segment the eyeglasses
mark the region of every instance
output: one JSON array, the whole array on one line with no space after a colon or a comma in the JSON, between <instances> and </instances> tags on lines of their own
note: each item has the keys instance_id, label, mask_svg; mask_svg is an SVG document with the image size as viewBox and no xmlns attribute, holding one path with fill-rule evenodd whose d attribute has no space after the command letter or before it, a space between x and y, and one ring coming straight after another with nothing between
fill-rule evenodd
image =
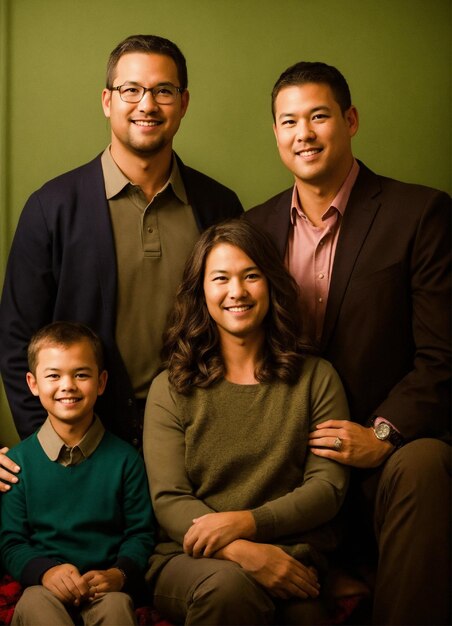
<instances>
[{"instance_id":1,"label":"eyeglasses","mask_svg":"<svg viewBox=\"0 0 452 626\"><path fill-rule=\"evenodd\" d=\"M170 83L161 84L150 88L146 88L138 84L132 83L126 83L119 86L109 88L110 91L118 91L121 99L125 102L132 103L137 103L141 101L147 91L151 92L154 101L158 104L173 104L175 101L178 93L182 93L185 89L175 86Z\"/></svg>"}]
</instances>

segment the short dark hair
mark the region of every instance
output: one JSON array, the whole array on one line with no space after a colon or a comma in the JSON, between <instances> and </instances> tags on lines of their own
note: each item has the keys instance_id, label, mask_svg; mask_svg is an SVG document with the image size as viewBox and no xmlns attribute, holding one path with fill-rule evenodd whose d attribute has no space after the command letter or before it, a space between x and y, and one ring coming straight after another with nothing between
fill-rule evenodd
<instances>
[{"instance_id":1,"label":"short dark hair","mask_svg":"<svg viewBox=\"0 0 452 626\"><path fill-rule=\"evenodd\" d=\"M169 380L178 392L188 394L192 386L207 387L222 378L225 373L218 332L216 324L209 314L205 300L203 283L207 256L217 244L226 243L239 248L257 265L267 280L269 291L269 310L264 320L265 331L264 356L254 375L261 382L276 379L291 383L298 380L304 353L300 341L301 332L300 317L297 304L298 288L294 280L285 267L269 235L243 219L234 219L211 227L202 234L186 263L182 282L178 290L175 304L165 336L162 354L165 367L169 369Z\"/></svg>"},{"instance_id":2,"label":"short dark hair","mask_svg":"<svg viewBox=\"0 0 452 626\"><path fill-rule=\"evenodd\" d=\"M188 79L186 61L184 56L176 44L165 38L154 35L133 35L128 37L117 45L111 53L107 64L106 83L106 88L111 88L113 85L115 69L119 60L124 54L136 52L161 54L172 58L176 65L177 69L180 86L183 90L187 89L188 83Z\"/></svg>"},{"instance_id":3,"label":"short dark hair","mask_svg":"<svg viewBox=\"0 0 452 626\"><path fill-rule=\"evenodd\" d=\"M280 91L286 87L300 85L307 83L322 83L326 84L331 88L334 98L340 107L343 114L351 107L351 94L346 80L338 69L322 62L311 62L301 61L287 68L280 76L273 87L272 94L272 109L273 119L275 119L275 101Z\"/></svg>"},{"instance_id":4,"label":"short dark hair","mask_svg":"<svg viewBox=\"0 0 452 626\"><path fill-rule=\"evenodd\" d=\"M99 371L100 373L104 368L104 360L102 344L100 339L95 332L87 326L79 322L57 321L43 327L34 334L28 346L28 366L31 373L35 375L38 362L39 353L42 348L48 345L62 346L66 348L76 343L83 341L88 341L92 348Z\"/></svg>"}]
</instances>

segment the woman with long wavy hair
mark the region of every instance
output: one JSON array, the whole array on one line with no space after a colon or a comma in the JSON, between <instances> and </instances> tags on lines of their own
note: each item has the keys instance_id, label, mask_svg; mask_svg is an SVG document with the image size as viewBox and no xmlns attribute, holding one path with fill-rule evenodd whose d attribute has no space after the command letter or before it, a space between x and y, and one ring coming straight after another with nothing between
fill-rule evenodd
<instances>
[{"instance_id":1,"label":"woman with long wavy hair","mask_svg":"<svg viewBox=\"0 0 452 626\"><path fill-rule=\"evenodd\" d=\"M335 534L330 523L340 508L348 484L347 468L311 453L307 445L309 432L320 422L349 416L345 395L337 375L329 363L309 354L301 345L296 285L286 270L268 236L243 220L234 220L205 230L188 260L165 338L164 353L165 370L154 380L146 403L144 450L154 509L162 532L153 557L148 578L154 593L154 604L161 614L175 623L196 625L281 624L313 624L324 618L322 580L326 570L326 554L335 545Z\"/></svg>"}]
</instances>

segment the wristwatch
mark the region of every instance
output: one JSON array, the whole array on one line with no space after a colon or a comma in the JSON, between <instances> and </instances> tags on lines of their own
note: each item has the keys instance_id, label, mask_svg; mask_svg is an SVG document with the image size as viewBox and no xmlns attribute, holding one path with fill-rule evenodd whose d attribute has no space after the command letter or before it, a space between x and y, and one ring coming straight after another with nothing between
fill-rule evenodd
<instances>
[{"instance_id":1,"label":"wristwatch","mask_svg":"<svg viewBox=\"0 0 452 626\"><path fill-rule=\"evenodd\" d=\"M378 417L374 417L371 425L375 435L378 440L384 441L388 441L397 449L401 448L405 443L405 441L401 434L389 423L386 421L380 421L375 427L375 422Z\"/></svg>"}]
</instances>

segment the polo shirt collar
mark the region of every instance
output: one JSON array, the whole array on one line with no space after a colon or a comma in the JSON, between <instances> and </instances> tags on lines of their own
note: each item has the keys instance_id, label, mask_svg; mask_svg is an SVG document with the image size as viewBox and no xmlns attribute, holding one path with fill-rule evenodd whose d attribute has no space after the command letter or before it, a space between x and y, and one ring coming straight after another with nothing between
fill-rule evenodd
<instances>
[{"instance_id":1,"label":"polo shirt collar","mask_svg":"<svg viewBox=\"0 0 452 626\"><path fill-rule=\"evenodd\" d=\"M107 200L110 200L122 191L128 185L135 186L122 171L111 156L110 145L104 150L101 156L101 162L103 171L106 195ZM159 192L160 194L170 186L178 199L184 204L188 204L188 199L177 161L173 153L171 172L167 181Z\"/></svg>"}]
</instances>

